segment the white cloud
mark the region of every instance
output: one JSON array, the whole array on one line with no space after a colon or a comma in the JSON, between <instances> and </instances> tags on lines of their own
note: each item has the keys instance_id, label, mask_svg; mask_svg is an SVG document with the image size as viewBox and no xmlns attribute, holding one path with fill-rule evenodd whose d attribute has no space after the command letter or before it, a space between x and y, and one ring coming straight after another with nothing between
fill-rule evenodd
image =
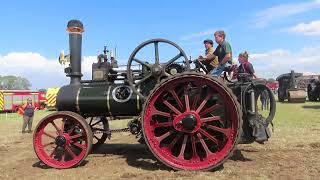
<instances>
[{"instance_id":1,"label":"white cloud","mask_svg":"<svg viewBox=\"0 0 320 180\"><path fill-rule=\"evenodd\" d=\"M65 76L64 67L59 64L57 59L49 59L43 56L38 53L28 52L12 52L2 56L0 55L0 76L8 75L12 75L24 77L28 79L31 83L33 89L40 88L44 88L60 86L65 85L69 83L69 78ZM84 74L83 79L91 79L91 71L92 63L97 60L95 56L89 56L87 57L83 57L82 66L82 73Z\"/></svg>"},{"instance_id":2,"label":"white cloud","mask_svg":"<svg viewBox=\"0 0 320 180\"><path fill-rule=\"evenodd\" d=\"M87 56L83 57L82 65L82 69L81 70L83 75L84 75L82 79L91 79L92 77L92 63L97 62L97 57L95 56Z\"/></svg>"},{"instance_id":3,"label":"white cloud","mask_svg":"<svg viewBox=\"0 0 320 180\"><path fill-rule=\"evenodd\" d=\"M315 9L320 8L320 0L314 0L312 1L306 2L294 3L282 4L265 9L260 11L256 13L256 18L251 22L251 26L257 28L262 28L267 26L271 23L288 17L306 12Z\"/></svg>"},{"instance_id":4,"label":"white cloud","mask_svg":"<svg viewBox=\"0 0 320 180\"><path fill-rule=\"evenodd\" d=\"M38 53L26 52L13 52L2 56L0 54L0 75L13 75L25 77L31 81L33 89L40 88L44 88L65 85L69 83L69 78L65 76L63 67L59 64L57 59L48 59ZM258 75L265 78L274 77L274 78L281 74L286 73L293 69L298 72L303 72L307 74L319 74L320 70L320 46L316 47L306 47L297 52L293 52L285 49L277 49L261 53L254 53L250 55L250 60L253 64ZM82 66L82 72L84 75L83 79L91 79L91 71L92 63L96 61L96 56L87 56L83 57ZM125 69L123 67L119 69Z\"/></svg>"},{"instance_id":5,"label":"white cloud","mask_svg":"<svg viewBox=\"0 0 320 180\"><path fill-rule=\"evenodd\" d=\"M288 27L285 31L291 32L299 34L302 34L308 36L320 36L320 20L316 20L308 23L300 23L297 25L293 27L289 28Z\"/></svg>"},{"instance_id":6,"label":"white cloud","mask_svg":"<svg viewBox=\"0 0 320 180\"><path fill-rule=\"evenodd\" d=\"M258 53L250 55L251 62L252 62L258 75L261 77L265 77L267 78L272 77L274 78L281 74L289 72L292 70L299 72L310 74L319 74L320 70L320 46L316 47L306 47L302 49L298 52L292 52L288 50L282 49L278 49L263 53Z\"/></svg>"}]
</instances>

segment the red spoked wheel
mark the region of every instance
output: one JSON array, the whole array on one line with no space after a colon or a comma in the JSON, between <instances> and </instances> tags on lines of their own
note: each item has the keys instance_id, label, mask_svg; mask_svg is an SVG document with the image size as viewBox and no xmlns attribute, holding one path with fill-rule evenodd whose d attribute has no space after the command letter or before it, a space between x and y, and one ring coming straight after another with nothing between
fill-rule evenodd
<instances>
[{"instance_id":1,"label":"red spoked wheel","mask_svg":"<svg viewBox=\"0 0 320 180\"><path fill-rule=\"evenodd\" d=\"M200 74L189 73L175 76L164 81L151 92L145 103L142 118L143 133L147 144L156 158L168 166L178 170L203 170L215 168L224 162L232 153L239 139L240 129L242 123L240 106L236 98L228 88L222 83L216 79Z\"/></svg>"},{"instance_id":2,"label":"red spoked wheel","mask_svg":"<svg viewBox=\"0 0 320 180\"><path fill-rule=\"evenodd\" d=\"M49 166L54 168L61 169L73 167L80 164L86 157L91 150L92 146L92 133L89 125L88 125L83 117L75 113L66 111L61 111L49 115L42 119L37 126L35 130L33 142L35 152L39 159L44 163Z\"/></svg>"}]
</instances>

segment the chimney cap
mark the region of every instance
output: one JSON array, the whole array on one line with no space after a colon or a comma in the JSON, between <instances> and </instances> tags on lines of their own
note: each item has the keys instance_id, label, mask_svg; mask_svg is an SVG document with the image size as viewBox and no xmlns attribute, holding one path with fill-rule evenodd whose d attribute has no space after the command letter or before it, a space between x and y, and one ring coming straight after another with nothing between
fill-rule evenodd
<instances>
[{"instance_id":1,"label":"chimney cap","mask_svg":"<svg viewBox=\"0 0 320 180\"><path fill-rule=\"evenodd\" d=\"M68 23L67 27L67 31L73 33L71 32L76 33L80 33L84 32L84 28L82 22L79 20L70 20Z\"/></svg>"}]
</instances>

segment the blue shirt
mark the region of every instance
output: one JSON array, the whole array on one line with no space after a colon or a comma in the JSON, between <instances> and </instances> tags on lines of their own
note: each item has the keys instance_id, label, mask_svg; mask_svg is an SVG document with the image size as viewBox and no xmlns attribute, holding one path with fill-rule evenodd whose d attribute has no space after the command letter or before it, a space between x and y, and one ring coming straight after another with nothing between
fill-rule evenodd
<instances>
[{"instance_id":1,"label":"blue shirt","mask_svg":"<svg viewBox=\"0 0 320 180\"><path fill-rule=\"evenodd\" d=\"M33 104L28 104L24 110L24 116L26 116L30 117L34 116L34 109L32 105Z\"/></svg>"}]
</instances>

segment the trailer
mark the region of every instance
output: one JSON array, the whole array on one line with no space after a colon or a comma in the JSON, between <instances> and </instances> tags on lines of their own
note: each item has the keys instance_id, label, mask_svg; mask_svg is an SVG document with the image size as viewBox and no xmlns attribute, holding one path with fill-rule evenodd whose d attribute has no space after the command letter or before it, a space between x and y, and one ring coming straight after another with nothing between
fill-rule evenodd
<instances>
[{"instance_id":1,"label":"trailer","mask_svg":"<svg viewBox=\"0 0 320 180\"><path fill-rule=\"evenodd\" d=\"M35 105L38 109L44 109L46 105L46 101L45 92L40 91L28 90L0 90L0 112L17 112L18 108L24 104L25 103L26 103L28 98L31 98Z\"/></svg>"},{"instance_id":2,"label":"trailer","mask_svg":"<svg viewBox=\"0 0 320 180\"><path fill-rule=\"evenodd\" d=\"M270 90L275 91L279 88L279 83L277 82L268 82L266 85Z\"/></svg>"}]
</instances>

